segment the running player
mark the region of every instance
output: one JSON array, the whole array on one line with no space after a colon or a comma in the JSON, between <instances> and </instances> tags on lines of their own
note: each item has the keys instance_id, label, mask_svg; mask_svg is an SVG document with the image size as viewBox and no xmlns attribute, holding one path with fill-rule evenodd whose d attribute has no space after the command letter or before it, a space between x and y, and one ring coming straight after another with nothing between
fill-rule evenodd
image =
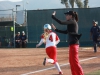
<instances>
[{"instance_id":1,"label":"running player","mask_svg":"<svg viewBox=\"0 0 100 75\"><path fill-rule=\"evenodd\" d=\"M56 33L52 32L51 27L49 24L45 24L44 27L44 33L42 34L41 41L39 42L40 43L35 46L38 47L41 45L43 44L41 43L45 43L46 47L45 45L46 51L46 52L48 56L50 59L46 58L44 58L43 64L45 67L46 63L49 63L54 64L55 68L58 70L59 74L60 75L62 75L63 74L57 61L57 50L56 46L60 41L60 40Z\"/></svg>"}]
</instances>

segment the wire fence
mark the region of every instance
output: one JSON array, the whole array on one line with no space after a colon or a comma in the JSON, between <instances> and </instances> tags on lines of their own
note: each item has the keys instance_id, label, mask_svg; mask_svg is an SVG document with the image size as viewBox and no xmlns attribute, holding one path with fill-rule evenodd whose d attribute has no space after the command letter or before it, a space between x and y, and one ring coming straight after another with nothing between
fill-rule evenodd
<instances>
[{"instance_id":1,"label":"wire fence","mask_svg":"<svg viewBox=\"0 0 100 75\"><path fill-rule=\"evenodd\" d=\"M26 9L25 11L14 11L13 9L9 9L7 10L0 10L0 47L4 47L2 48L9 47L15 47L15 37L18 32L22 33L22 31L25 31L26 35L27 35L28 30L26 33L27 28L26 24L27 25L26 13ZM20 22L20 23L17 22L18 18L20 18L19 21ZM21 22L20 21L21 20L24 22ZM20 24L22 23L22 25Z\"/></svg>"},{"instance_id":2,"label":"wire fence","mask_svg":"<svg viewBox=\"0 0 100 75\"><path fill-rule=\"evenodd\" d=\"M3 21L13 21L13 9L10 9L6 10L0 10L0 22Z\"/></svg>"}]
</instances>

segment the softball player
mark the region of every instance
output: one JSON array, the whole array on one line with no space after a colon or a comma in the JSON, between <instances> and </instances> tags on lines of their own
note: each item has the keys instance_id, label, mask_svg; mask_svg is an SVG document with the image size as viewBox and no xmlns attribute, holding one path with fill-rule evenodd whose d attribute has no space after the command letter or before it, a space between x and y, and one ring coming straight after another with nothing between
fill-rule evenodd
<instances>
[{"instance_id":1,"label":"softball player","mask_svg":"<svg viewBox=\"0 0 100 75\"><path fill-rule=\"evenodd\" d=\"M45 24L44 27L44 33L43 33L40 41L39 44L36 45L36 47L38 47L44 43L45 43L46 47L45 45L47 55L48 55L50 59L44 58L43 65L45 66L46 63L49 63L54 64L55 68L58 70L59 74L60 75L62 75L63 74L57 61L57 50L56 46L60 41L60 40L56 33L52 32L51 30L51 26L49 24Z\"/></svg>"}]
</instances>

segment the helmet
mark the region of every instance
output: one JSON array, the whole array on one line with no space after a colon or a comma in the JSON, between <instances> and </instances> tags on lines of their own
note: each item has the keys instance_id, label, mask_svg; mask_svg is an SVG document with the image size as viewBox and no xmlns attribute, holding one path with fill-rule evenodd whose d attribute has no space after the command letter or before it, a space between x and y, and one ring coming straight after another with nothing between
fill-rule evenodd
<instances>
[{"instance_id":1,"label":"helmet","mask_svg":"<svg viewBox=\"0 0 100 75\"><path fill-rule=\"evenodd\" d=\"M44 29L51 29L51 28L50 24L45 24L44 27Z\"/></svg>"}]
</instances>

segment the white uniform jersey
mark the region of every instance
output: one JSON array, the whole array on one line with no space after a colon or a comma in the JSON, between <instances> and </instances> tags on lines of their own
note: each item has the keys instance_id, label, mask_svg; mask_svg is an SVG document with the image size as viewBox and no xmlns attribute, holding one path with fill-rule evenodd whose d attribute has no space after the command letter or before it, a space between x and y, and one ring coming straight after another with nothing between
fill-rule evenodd
<instances>
[{"instance_id":1,"label":"white uniform jersey","mask_svg":"<svg viewBox=\"0 0 100 75\"><path fill-rule=\"evenodd\" d=\"M55 46L56 48L56 46L60 41L60 40L56 33L52 32L50 33L49 33L48 37L46 39L46 48L51 46Z\"/></svg>"}]
</instances>

